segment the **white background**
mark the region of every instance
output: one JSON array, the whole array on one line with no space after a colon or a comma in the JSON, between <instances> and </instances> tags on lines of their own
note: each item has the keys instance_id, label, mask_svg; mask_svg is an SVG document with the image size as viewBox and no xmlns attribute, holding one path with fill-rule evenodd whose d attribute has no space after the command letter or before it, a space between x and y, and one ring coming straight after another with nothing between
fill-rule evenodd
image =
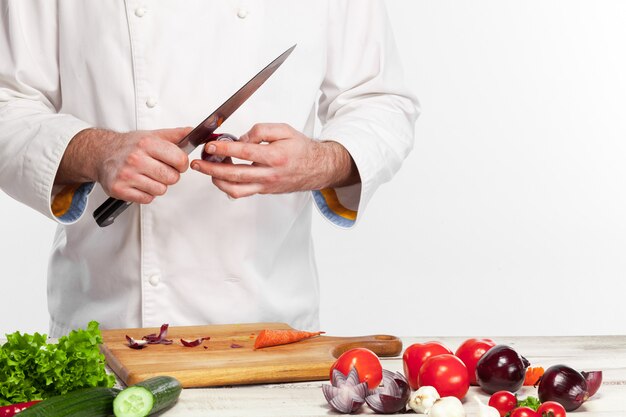
<instances>
[{"instance_id":1,"label":"white background","mask_svg":"<svg viewBox=\"0 0 626 417\"><path fill-rule=\"evenodd\" d=\"M389 13L404 60L409 84L419 96L424 111L417 125L416 147L397 177L378 191L357 229L342 232L316 217L315 232L322 292L322 329L334 335L389 333L400 335L531 335L626 334L626 162L626 2L619 0L586 1L420 0L388 0ZM11 330L47 332L46 264L55 224L0 193L0 336Z\"/></svg>"}]
</instances>

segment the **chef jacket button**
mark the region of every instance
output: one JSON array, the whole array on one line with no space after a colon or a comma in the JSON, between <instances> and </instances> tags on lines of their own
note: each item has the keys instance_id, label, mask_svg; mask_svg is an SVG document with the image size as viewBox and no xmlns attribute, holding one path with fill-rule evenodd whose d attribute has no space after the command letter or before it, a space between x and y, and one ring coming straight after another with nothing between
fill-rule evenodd
<instances>
[{"instance_id":1,"label":"chef jacket button","mask_svg":"<svg viewBox=\"0 0 626 417\"><path fill-rule=\"evenodd\" d=\"M147 12L147 9L144 7L139 7L135 9L135 15L140 18L144 16Z\"/></svg>"},{"instance_id":2,"label":"chef jacket button","mask_svg":"<svg viewBox=\"0 0 626 417\"><path fill-rule=\"evenodd\" d=\"M157 99L153 97L149 97L148 99L147 97L146 103L145 103L148 108L154 108L157 104L158 103Z\"/></svg>"},{"instance_id":3,"label":"chef jacket button","mask_svg":"<svg viewBox=\"0 0 626 417\"><path fill-rule=\"evenodd\" d=\"M244 8L239 8L237 12L237 16L241 19L245 19L248 15L248 10Z\"/></svg>"},{"instance_id":4,"label":"chef jacket button","mask_svg":"<svg viewBox=\"0 0 626 417\"><path fill-rule=\"evenodd\" d=\"M160 282L160 279L159 275L153 275L148 278L149 283L153 286L157 286Z\"/></svg>"}]
</instances>

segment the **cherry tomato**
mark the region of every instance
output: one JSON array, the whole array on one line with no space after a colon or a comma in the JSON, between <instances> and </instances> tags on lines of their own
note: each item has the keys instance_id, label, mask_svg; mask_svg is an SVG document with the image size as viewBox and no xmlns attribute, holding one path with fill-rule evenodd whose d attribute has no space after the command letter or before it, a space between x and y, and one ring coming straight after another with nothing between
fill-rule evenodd
<instances>
[{"instance_id":1,"label":"cherry tomato","mask_svg":"<svg viewBox=\"0 0 626 417\"><path fill-rule=\"evenodd\" d=\"M566 417L566 411L560 403L552 401L546 401L540 405L537 411L537 417Z\"/></svg>"},{"instance_id":2,"label":"cherry tomato","mask_svg":"<svg viewBox=\"0 0 626 417\"><path fill-rule=\"evenodd\" d=\"M540 415L532 409L528 407L520 407L516 408L511 412L510 417L540 417Z\"/></svg>"},{"instance_id":3,"label":"cherry tomato","mask_svg":"<svg viewBox=\"0 0 626 417\"><path fill-rule=\"evenodd\" d=\"M467 340L456 350L455 355L461 359L466 366L468 370L469 379L470 385L478 385L476 378L476 373L475 371L477 362L488 350L497 344L491 339L479 339L473 338Z\"/></svg>"},{"instance_id":4,"label":"cherry tomato","mask_svg":"<svg viewBox=\"0 0 626 417\"><path fill-rule=\"evenodd\" d=\"M427 359L423 364L418 375L418 382L420 386L433 386L437 391L441 397L452 396L462 399L466 394L469 388L467 368L459 358L451 354L441 354Z\"/></svg>"},{"instance_id":5,"label":"cherry tomato","mask_svg":"<svg viewBox=\"0 0 626 417\"><path fill-rule=\"evenodd\" d=\"M423 363L430 357L442 354L452 354L452 351L439 342L431 341L426 343L415 343L406 348L403 357L404 374L408 381L410 386L413 390L417 390L419 388L418 381L418 374Z\"/></svg>"},{"instance_id":6,"label":"cherry tomato","mask_svg":"<svg viewBox=\"0 0 626 417\"><path fill-rule=\"evenodd\" d=\"M343 353L332 366L330 370L331 377L334 368L347 375L354 366L358 373L360 382L367 381L368 389L374 389L379 385L382 379L382 366L377 355L370 350L365 348L354 348Z\"/></svg>"},{"instance_id":7,"label":"cherry tomato","mask_svg":"<svg viewBox=\"0 0 626 417\"><path fill-rule=\"evenodd\" d=\"M495 408L499 413L501 417L503 417L511 411L517 406L517 400L516 396L512 393L508 391L498 391L491 396L489 400L488 405Z\"/></svg>"}]
</instances>

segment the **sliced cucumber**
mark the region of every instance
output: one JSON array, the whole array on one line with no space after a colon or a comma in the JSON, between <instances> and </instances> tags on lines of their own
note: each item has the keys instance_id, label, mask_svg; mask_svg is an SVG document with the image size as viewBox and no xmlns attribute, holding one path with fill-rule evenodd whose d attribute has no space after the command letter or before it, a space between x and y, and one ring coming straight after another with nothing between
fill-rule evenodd
<instances>
[{"instance_id":1,"label":"sliced cucumber","mask_svg":"<svg viewBox=\"0 0 626 417\"><path fill-rule=\"evenodd\" d=\"M115 417L143 417L148 416L170 407L175 404L182 390L182 386L178 380L169 376L158 376L138 383L125 389L118 394L113 403L113 409Z\"/></svg>"},{"instance_id":2,"label":"sliced cucumber","mask_svg":"<svg viewBox=\"0 0 626 417\"><path fill-rule=\"evenodd\" d=\"M115 396L121 391L117 389L100 387L94 387L74 391L66 394L48 398L35 405L20 412L18 416L35 417L105 417L110 416L113 411L113 403Z\"/></svg>"}]
</instances>

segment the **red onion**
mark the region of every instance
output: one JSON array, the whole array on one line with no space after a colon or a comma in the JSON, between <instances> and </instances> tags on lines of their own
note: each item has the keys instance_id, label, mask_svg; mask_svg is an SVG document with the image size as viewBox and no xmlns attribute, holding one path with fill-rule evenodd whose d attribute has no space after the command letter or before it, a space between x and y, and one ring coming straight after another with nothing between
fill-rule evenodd
<instances>
[{"instance_id":1,"label":"red onion","mask_svg":"<svg viewBox=\"0 0 626 417\"><path fill-rule=\"evenodd\" d=\"M341 413L348 414L357 411L363 404L368 391L367 382L359 382L358 372L356 368L352 368L347 376L335 368L332 373L331 381L331 385L326 384L322 385L322 390L327 401L331 407Z\"/></svg>"},{"instance_id":2,"label":"red onion","mask_svg":"<svg viewBox=\"0 0 626 417\"><path fill-rule=\"evenodd\" d=\"M383 378L381 386L373 390L369 391L365 400L370 407L377 413L386 414L396 413L401 411L404 412L411 392L407 379L399 372L393 372L383 369Z\"/></svg>"},{"instance_id":3,"label":"red onion","mask_svg":"<svg viewBox=\"0 0 626 417\"><path fill-rule=\"evenodd\" d=\"M233 348L243 348L244 346L239 344L233 343L231 343L230 347Z\"/></svg>"},{"instance_id":4,"label":"red onion","mask_svg":"<svg viewBox=\"0 0 626 417\"><path fill-rule=\"evenodd\" d=\"M597 371L585 372L581 372L587 383L587 390L590 398L591 397L596 394L600 387L602 383L602 371Z\"/></svg>"},{"instance_id":5,"label":"red onion","mask_svg":"<svg viewBox=\"0 0 626 417\"><path fill-rule=\"evenodd\" d=\"M168 330L169 324L162 324L159 334L152 334L146 335L141 338L149 344L170 344L174 341L165 339Z\"/></svg>"},{"instance_id":6,"label":"red onion","mask_svg":"<svg viewBox=\"0 0 626 417\"><path fill-rule=\"evenodd\" d=\"M556 365L547 369L539 382L538 391L538 397L541 402L552 401L558 402L564 407L566 411L573 411L580 407L581 404L589 398L589 394L586 379L581 373L565 365Z\"/></svg>"},{"instance_id":7,"label":"red onion","mask_svg":"<svg viewBox=\"0 0 626 417\"><path fill-rule=\"evenodd\" d=\"M476 367L476 374L477 382L484 391L490 394L501 391L517 392L523 385L526 372L526 368L530 365L529 361L510 347L505 345L496 345L487 351L478 361Z\"/></svg>"},{"instance_id":8,"label":"red onion","mask_svg":"<svg viewBox=\"0 0 626 417\"><path fill-rule=\"evenodd\" d=\"M148 342L145 340L137 340L127 335L125 336L128 342L129 347L135 349L141 349L147 346Z\"/></svg>"},{"instance_id":9,"label":"red onion","mask_svg":"<svg viewBox=\"0 0 626 417\"><path fill-rule=\"evenodd\" d=\"M226 157L219 155L208 154L203 146L202 150L201 159L210 162L220 162L225 161ZM228 134L218 134L212 133L210 136L208 141L212 141L216 140L221 141L230 141L230 142L239 140L235 136Z\"/></svg>"},{"instance_id":10,"label":"red onion","mask_svg":"<svg viewBox=\"0 0 626 417\"><path fill-rule=\"evenodd\" d=\"M204 340L208 340L211 338L209 337L201 337L203 338L199 338L192 341L189 341L181 338L180 341L183 346L188 347L195 347L201 345Z\"/></svg>"}]
</instances>

